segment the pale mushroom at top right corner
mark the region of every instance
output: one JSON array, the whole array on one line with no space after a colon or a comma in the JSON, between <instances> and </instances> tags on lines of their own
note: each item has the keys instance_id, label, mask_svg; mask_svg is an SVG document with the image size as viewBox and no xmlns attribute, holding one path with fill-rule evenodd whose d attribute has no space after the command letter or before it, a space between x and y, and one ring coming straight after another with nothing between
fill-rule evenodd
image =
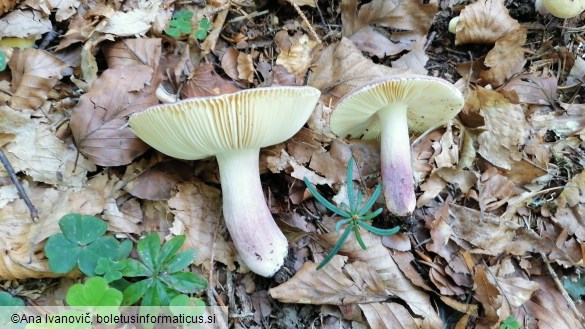
<instances>
[{"instance_id":1,"label":"pale mushroom at top right corner","mask_svg":"<svg viewBox=\"0 0 585 329\"><path fill-rule=\"evenodd\" d=\"M381 138L381 171L383 188L386 204L390 214L399 217L411 217L416 207L415 186L411 158L411 147L409 137L409 131L419 135L429 129L442 125L459 113L464 103L463 95L458 89L446 80L423 75L405 74L379 80L357 88L347 94L339 100L332 114L330 122L331 130L340 137L371 139Z\"/></svg>"}]
</instances>

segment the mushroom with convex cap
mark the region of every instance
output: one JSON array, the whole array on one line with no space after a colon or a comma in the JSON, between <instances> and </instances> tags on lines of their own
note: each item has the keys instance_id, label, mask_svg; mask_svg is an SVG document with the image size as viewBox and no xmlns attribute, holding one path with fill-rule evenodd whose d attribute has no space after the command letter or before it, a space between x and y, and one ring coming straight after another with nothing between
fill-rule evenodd
<instances>
[{"instance_id":1,"label":"mushroom with convex cap","mask_svg":"<svg viewBox=\"0 0 585 329\"><path fill-rule=\"evenodd\" d=\"M281 267L288 252L288 242L274 221L265 201L259 175L259 152L260 148L283 142L300 130L310 116L320 96L320 91L312 87L271 87L250 89L214 97L194 98L168 104L158 105L132 115L128 122L137 136L160 152L179 159L194 160L216 156L219 166L223 203L223 214L227 228L238 252L246 264L253 272L266 277L273 276Z\"/></svg>"},{"instance_id":2,"label":"mushroom with convex cap","mask_svg":"<svg viewBox=\"0 0 585 329\"><path fill-rule=\"evenodd\" d=\"M337 136L370 139L381 138L381 170L383 190L387 207L391 214L402 217L411 216L416 206L416 202L409 136L409 130L415 133L421 133L431 128L445 123L462 109L464 101L461 92L450 83L442 79L421 75L397 75L383 80L379 80L353 90L339 100L331 116L330 123L331 129Z\"/></svg>"},{"instance_id":3,"label":"mushroom with convex cap","mask_svg":"<svg viewBox=\"0 0 585 329\"><path fill-rule=\"evenodd\" d=\"M552 15L556 17L565 19L574 17L578 15L585 10L585 0L535 0L535 7L538 12L542 14L550 13Z\"/></svg>"}]
</instances>

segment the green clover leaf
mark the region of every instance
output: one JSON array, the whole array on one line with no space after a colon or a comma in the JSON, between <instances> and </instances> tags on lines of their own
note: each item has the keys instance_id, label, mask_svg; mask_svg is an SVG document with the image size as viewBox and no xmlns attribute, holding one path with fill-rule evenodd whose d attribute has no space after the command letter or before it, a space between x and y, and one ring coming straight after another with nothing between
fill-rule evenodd
<instances>
[{"instance_id":1,"label":"green clover leaf","mask_svg":"<svg viewBox=\"0 0 585 329\"><path fill-rule=\"evenodd\" d=\"M117 260L128 256L132 248L132 244L129 240L119 243L114 237L102 235L107 231L107 225L104 221L92 216L88 216L76 214L69 214L62 217L59 223L62 233L50 236L45 246L45 253L49 261L49 266L52 272L57 273L68 273L77 265L82 272L89 276L95 275L94 270L98 261L102 257L109 258L113 260Z\"/></svg>"}]
</instances>

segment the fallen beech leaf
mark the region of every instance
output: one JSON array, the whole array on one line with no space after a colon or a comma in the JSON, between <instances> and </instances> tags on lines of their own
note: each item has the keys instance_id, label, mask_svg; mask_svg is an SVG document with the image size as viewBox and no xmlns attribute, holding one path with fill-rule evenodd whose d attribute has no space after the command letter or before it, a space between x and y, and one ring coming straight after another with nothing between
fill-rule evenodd
<instances>
[{"instance_id":1,"label":"fallen beech leaf","mask_svg":"<svg viewBox=\"0 0 585 329\"><path fill-rule=\"evenodd\" d=\"M500 318L499 318L498 314L504 298L498 289L495 282L493 282L493 275L487 271L483 265L477 265L475 268L473 277L475 285L474 286L475 298L482 304L486 319L490 327L497 324Z\"/></svg>"},{"instance_id":2,"label":"fallen beech leaf","mask_svg":"<svg viewBox=\"0 0 585 329\"><path fill-rule=\"evenodd\" d=\"M521 103L545 105L552 105L557 98L557 78L554 76L542 77L531 74L518 74L511 79L501 88L500 92L506 96L510 94L514 96L506 97L513 100L514 98Z\"/></svg>"},{"instance_id":3,"label":"fallen beech leaf","mask_svg":"<svg viewBox=\"0 0 585 329\"><path fill-rule=\"evenodd\" d=\"M82 96L71 117L71 129L80 151L96 164L104 166L117 166L127 164L147 150L148 146L136 137L126 124L126 117L133 113L159 103L155 93L161 78L157 65L161 50L160 39L143 39L141 40L126 40L112 45L106 51L106 57L111 68L107 69L93 84L90 91Z\"/></svg>"},{"instance_id":4,"label":"fallen beech leaf","mask_svg":"<svg viewBox=\"0 0 585 329\"><path fill-rule=\"evenodd\" d=\"M123 178L130 179L124 187L125 191L143 200L168 200L171 196L171 189L180 182L188 178L193 171L191 167L184 162L176 160L171 160L158 163L151 167L139 169L134 167L133 164L127 166L126 173Z\"/></svg>"},{"instance_id":5,"label":"fallen beech leaf","mask_svg":"<svg viewBox=\"0 0 585 329\"><path fill-rule=\"evenodd\" d=\"M12 10L21 0L0 0L0 15L2 15Z\"/></svg>"},{"instance_id":6,"label":"fallen beech leaf","mask_svg":"<svg viewBox=\"0 0 585 329\"><path fill-rule=\"evenodd\" d=\"M585 242L585 171L582 172L573 177L567 184L556 200L557 210L552 218L556 222L571 235L575 235L580 243Z\"/></svg>"},{"instance_id":7,"label":"fallen beech leaf","mask_svg":"<svg viewBox=\"0 0 585 329\"><path fill-rule=\"evenodd\" d=\"M530 300L525 303L523 307L526 311L528 319L528 315L538 324L538 328L549 329L566 329L583 328L583 323L577 318L575 314L567 305L567 301L558 290L553 280L550 276L532 276L531 279L540 285L540 289L534 293ZM522 323L521 319L518 320Z\"/></svg>"},{"instance_id":8,"label":"fallen beech leaf","mask_svg":"<svg viewBox=\"0 0 585 329\"><path fill-rule=\"evenodd\" d=\"M107 23L103 28L99 29L101 32L106 33L113 34L117 36L127 36L144 35L150 28L158 13L162 3L162 0L153 0L155 1L141 2L136 2L137 7L127 12L118 11L108 18Z\"/></svg>"},{"instance_id":9,"label":"fallen beech leaf","mask_svg":"<svg viewBox=\"0 0 585 329\"><path fill-rule=\"evenodd\" d=\"M43 250L45 240L50 236L60 231L58 223L62 216L68 213L78 213L86 215L95 215L103 211L105 203L105 195L111 193L113 184L109 180L107 175L100 174L92 178L83 189L76 188L60 189L38 185L40 186L25 187L29 197L39 212L39 220L35 223L30 220L29 210L21 199L16 199L0 209L0 224L3 228L0 243L0 280L6 280L55 277L60 276L50 271Z\"/></svg>"},{"instance_id":10,"label":"fallen beech leaf","mask_svg":"<svg viewBox=\"0 0 585 329\"><path fill-rule=\"evenodd\" d=\"M237 60L238 78L245 81L253 82L254 78L254 74L255 70L252 56L249 54L239 53Z\"/></svg>"},{"instance_id":11,"label":"fallen beech leaf","mask_svg":"<svg viewBox=\"0 0 585 329\"><path fill-rule=\"evenodd\" d=\"M477 98L480 110L485 120L485 127L486 131L482 132L478 137L479 148L478 153L493 164L504 169L510 169L513 162L521 160L522 156L520 152L520 148L524 141L526 123L522 106L511 103L498 92L488 90L484 88L478 87L472 94Z\"/></svg>"},{"instance_id":12,"label":"fallen beech leaf","mask_svg":"<svg viewBox=\"0 0 585 329\"><path fill-rule=\"evenodd\" d=\"M181 95L183 99L198 97L215 96L235 92L239 90L232 82L222 78L214 71L212 64L206 63L197 67L192 74L192 76L185 84L181 91Z\"/></svg>"},{"instance_id":13,"label":"fallen beech leaf","mask_svg":"<svg viewBox=\"0 0 585 329\"><path fill-rule=\"evenodd\" d=\"M238 74L239 76L237 65L237 59L240 53L235 47L231 47L226 50L221 59L221 66L224 71L228 76L234 80L238 80Z\"/></svg>"},{"instance_id":14,"label":"fallen beech leaf","mask_svg":"<svg viewBox=\"0 0 585 329\"><path fill-rule=\"evenodd\" d=\"M410 308L412 312L422 318L421 326L430 326L430 328L434 328L442 326L442 321L432 306L428 295L422 291L407 278L397 265L391 254L391 251L382 245L381 241L381 237L373 235L366 231L362 231L361 236L368 250L363 250L352 235L346 241L338 253L346 255L351 259L364 262L372 269L378 273L388 291L402 299ZM328 233L319 236L325 244L331 247L336 243L339 236L338 234Z\"/></svg>"},{"instance_id":15,"label":"fallen beech leaf","mask_svg":"<svg viewBox=\"0 0 585 329\"><path fill-rule=\"evenodd\" d=\"M482 174L479 185L479 207L482 212L488 212L496 210L508 201L513 194L515 185L503 175L499 174L495 167L491 167Z\"/></svg>"},{"instance_id":16,"label":"fallen beech leaf","mask_svg":"<svg viewBox=\"0 0 585 329\"><path fill-rule=\"evenodd\" d=\"M16 172L24 172L35 181L65 188L69 187L80 188L86 183L88 171L95 171L96 167L83 157L79 157L74 147L58 139L49 125L43 123L38 119L31 119L28 111L16 111L6 106L0 106L0 131L12 134L13 138L5 147L4 151ZM3 177L5 171L2 165L0 171Z\"/></svg>"},{"instance_id":17,"label":"fallen beech leaf","mask_svg":"<svg viewBox=\"0 0 585 329\"><path fill-rule=\"evenodd\" d=\"M370 60L364 57L359 49L347 38L343 38L340 42L332 44L327 47L319 54L315 55L316 60L313 64L313 72L309 77L308 84L321 90L323 94L333 99L332 105L341 97L351 90L375 79L390 75L405 73L407 70L390 68L384 65L375 64ZM324 103L329 104L326 100Z\"/></svg>"},{"instance_id":18,"label":"fallen beech leaf","mask_svg":"<svg viewBox=\"0 0 585 329\"><path fill-rule=\"evenodd\" d=\"M455 44L458 45L473 43L486 44L491 44L506 34L520 26L517 20L510 17L508 9L504 5L504 0L479 0L463 8L460 14L460 19L456 27L456 33Z\"/></svg>"},{"instance_id":19,"label":"fallen beech leaf","mask_svg":"<svg viewBox=\"0 0 585 329\"><path fill-rule=\"evenodd\" d=\"M344 0L341 4L342 28L342 36L350 39L360 50L368 52L380 58L386 56L395 55L405 50L413 49L417 39L425 39L437 10L436 2L424 4L416 0L389 1L377 0L361 5L358 12L358 0ZM388 38L404 32L388 32L373 28L373 26L381 26L387 28L391 31L407 31L410 37L392 41ZM413 61L413 57L405 61Z\"/></svg>"},{"instance_id":20,"label":"fallen beech leaf","mask_svg":"<svg viewBox=\"0 0 585 329\"><path fill-rule=\"evenodd\" d=\"M168 205L175 216L175 220L170 232L175 235L186 234L185 248L193 248L198 250L194 264L201 265L210 272L210 260L213 254L214 260L223 263L233 272L236 268L234 262L236 258L235 247L224 239L218 227L224 225L220 223L221 213L221 192L217 189L209 186L195 179L181 183L176 186L177 193L169 199Z\"/></svg>"},{"instance_id":21,"label":"fallen beech leaf","mask_svg":"<svg viewBox=\"0 0 585 329\"><path fill-rule=\"evenodd\" d=\"M63 36L55 51L59 51L73 44L87 41L92 33L95 31L95 24L90 20L86 20L82 15L78 14L69 20L69 25L67 31Z\"/></svg>"},{"instance_id":22,"label":"fallen beech leaf","mask_svg":"<svg viewBox=\"0 0 585 329\"><path fill-rule=\"evenodd\" d=\"M359 304L360 309L362 310L366 318L370 328L417 328L435 328L431 326L421 326L420 319L414 318L404 306L397 303L392 303L389 302L385 303L381 303Z\"/></svg>"},{"instance_id":23,"label":"fallen beech leaf","mask_svg":"<svg viewBox=\"0 0 585 329\"><path fill-rule=\"evenodd\" d=\"M350 264L346 263L347 257L335 256L325 268L316 271L317 263L305 262L302 267L291 279L280 285L269 290L270 296L284 303L325 304L342 305L358 303L369 303L383 301L388 298L384 285L376 271L369 267L366 263L357 261Z\"/></svg>"},{"instance_id":24,"label":"fallen beech leaf","mask_svg":"<svg viewBox=\"0 0 585 329\"><path fill-rule=\"evenodd\" d=\"M10 67L13 75L12 82L13 95L10 100L10 106L16 109L38 109L48 97L48 93L67 72L66 71L69 65L43 50L31 48L26 49L15 49L9 62Z\"/></svg>"},{"instance_id":25,"label":"fallen beech leaf","mask_svg":"<svg viewBox=\"0 0 585 329\"><path fill-rule=\"evenodd\" d=\"M562 253L554 243L554 241L543 239L534 233L529 231L522 226L508 220L503 220L496 216L453 204L449 206L450 216L446 221L455 236L454 241L458 243L461 247L474 253L478 253L488 255L497 255L503 253L508 253L514 255L521 256L529 252L538 252L549 253L555 251ZM465 243L458 242L459 239L469 242L474 246L471 248Z\"/></svg>"},{"instance_id":26,"label":"fallen beech leaf","mask_svg":"<svg viewBox=\"0 0 585 329\"><path fill-rule=\"evenodd\" d=\"M484 61L484 65L489 69L480 71L480 80L482 84L489 84L495 87L501 86L505 82L513 76L521 72L526 62L524 55L525 51L522 47L526 41L526 28L520 27L511 31L496 41L493 49L489 51Z\"/></svg>"},{"instance_id":27,"label":"fallen beech leaf","mask_svg":"<svg viewBox=\"0 0 585 329\"><path fill-rule=\"evenodd\" d=\"M28 1L27 5L36 10L42 11L46 16L50 16L52 12L56 12L55 14L55 18L57 22L61 22L67 19L75 14L77 10L76 9L80 4L82 0L47 0L49 1L36 2Z\"/></svg>"},{"instance_id":28,"label":"fallen beech leaf","mask_svg":"<svg viewBox=\"0 0 585 329\"><path fill-rule=\"evenodd\" d=\"M297 84L301 84L305 75L311 64L311 54L318 42L310 40L306 34L304 34L296 39L290 48L283 51L277 56L276 63L277 65L281 65L289 72L295 75Z\"/></svg>"},{"instance_id":29,"label":"fallen beech leaf","mask_svg":"<svg viewBox=\"0 0 585 329\"><path fill-rule=\"evenodd\" d=\"M133 113L158 103L158 100L154 94L146 95L132 90L141 84L144 86L150 82L151 74L137 72L136 68L130 67L123 69L107 69L94 83L90 91L82 96L71 117L71 129L80 151L96 164L103 166L118 166L128 164L135 158L145 152L149 148L145 143L138 139L126 124L126 117Z\"/></svg>"},{"instance_id":30,"label":"fallen beech leaf","mask_svg":"<svg viewBox=\"0 0 585 329\"><path fill-rule=\"evenodd\" d=\"M0 19L0 39L7 37L24 38L40 38L42 34L52 31L53 28L50 20L39 12L32 10L24 10L16 9Z\"/></svg>"}]
</instances>

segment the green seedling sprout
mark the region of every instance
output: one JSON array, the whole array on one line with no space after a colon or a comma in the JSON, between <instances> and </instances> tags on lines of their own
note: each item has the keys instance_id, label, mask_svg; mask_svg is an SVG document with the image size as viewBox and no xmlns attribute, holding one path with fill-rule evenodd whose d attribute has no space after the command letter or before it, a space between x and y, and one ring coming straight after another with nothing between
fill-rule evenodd
<instances>
[{"instance_id":1,"label":"green seedling sprout","mask_svg":"<svg viewBox=\"0 0 585 329\"><path fill-rule=\"evenodd\" d=\"M169 23L169 28L164 31L171 37L177 38L184 34L190 34L193 30L191 23L193 16L193 12L183 9L182 9L174 13ZM211 22L208 18L204 17L198 23L198 27L195 31L193 35L197 40L203 40L207 37L208 33L212 26Z\"/></svg>"},{"instance_id":2,"label":"green seedling sprout","mask_svg":"<svg viewBox=\"0 0 585 329\"><path fill-rule=\"evenodd\" d=\"M125 267L121 272L126 277L147 277L143 279L133 283L124 290L123 305L132 305L142 298L141 306L168 306L171 300L178 295L188 293L194 293L207 287L207 281L194 273L182 271L192 263L195 258L195 253L192 249L177 253L185 240L185 236L178 236L168 241L161 247L159 233L152 232L137 242L137 250L140 261L133 259L125 259L121 261Z\"/></svg>"},{"instance_id":3,"label":"green seedling sprout","mask_svg":"<svg viewBox=\"0 0 585 329\"><path fill-rule=\"evenodd\" d=\"M325 258L316 269L318 270L325 266L337 253L351 232L354 232L355 237L362 249L367 249L360 235L360 227L365 229L370 232L379 235L386 236L394 234L398 232L400 228L396 227L389 229L383 229L377 228L366 223L372 220L384 210L380 208L373 212L368 213L370 209L378 198L382 188L379 183L372 195L362 207L362 203L364 195L360 192L355 193L352 174L353 170L353 159L349 159L346 176L346 182L349 205L342 203L339 208L323 197L309 181L305 176L304 181L306 185L312 195L329 210L343 218L336 223L335 232L338 233L343 225L347 225L343 233L338 241Z\"/></svg>"},{"instance_id":4,"label":"green seedling sprout","mask_svg":"<svg viewBox=\"0 0 585 329\"><path fill-rule=\"evenodd\" d=\"M67 214L60 219L59 225L62 232L49 237L45 246L45 253L48 259L50 270L55 273L61 274L70 272L77 264L81 272L89 276L94 276L96 267L99 259L103 257L113 260L118 260L126 257L130 254L132 247L131 241L127 240L120 243L112 236L103 236L107 230L107 223L97 217L77 214Z\"/></svg>"},{"instance_id":5,"label":"green seedling sprout","mask_svg":"<svg viewBox=\"0 0 585 329\"><path fill-rule=\"evenodd\" d=\"M179 37L182 34L188 34L192 32L191 20L193 16L193 13L184 9L182 9L173 14L171 19L169 22L169 29L165 30L168 35L175 38Z\"/></svg>"},{"instance_id":6,"label":"green seedling sprout","mask_svg":"<svg viewBox=\"0 0 585 329\"><path fill-rule=\"evenodd\" d=\"M502 322L500 326L500 329L520 329L521 327L517 320L517 319L512 316L510 316L503 321Z\"/></svg>"},{"instance_id":7,"label":"green seedling sprout","mask_svg":"<svg viewBox=\"0 0 585 329\"><path fill-rule=\"evenodd\" d=\"M6 69L7 65L6 55L2 49L0 49L0 72L4 71Z\"/></svg>"}]
</instances>

